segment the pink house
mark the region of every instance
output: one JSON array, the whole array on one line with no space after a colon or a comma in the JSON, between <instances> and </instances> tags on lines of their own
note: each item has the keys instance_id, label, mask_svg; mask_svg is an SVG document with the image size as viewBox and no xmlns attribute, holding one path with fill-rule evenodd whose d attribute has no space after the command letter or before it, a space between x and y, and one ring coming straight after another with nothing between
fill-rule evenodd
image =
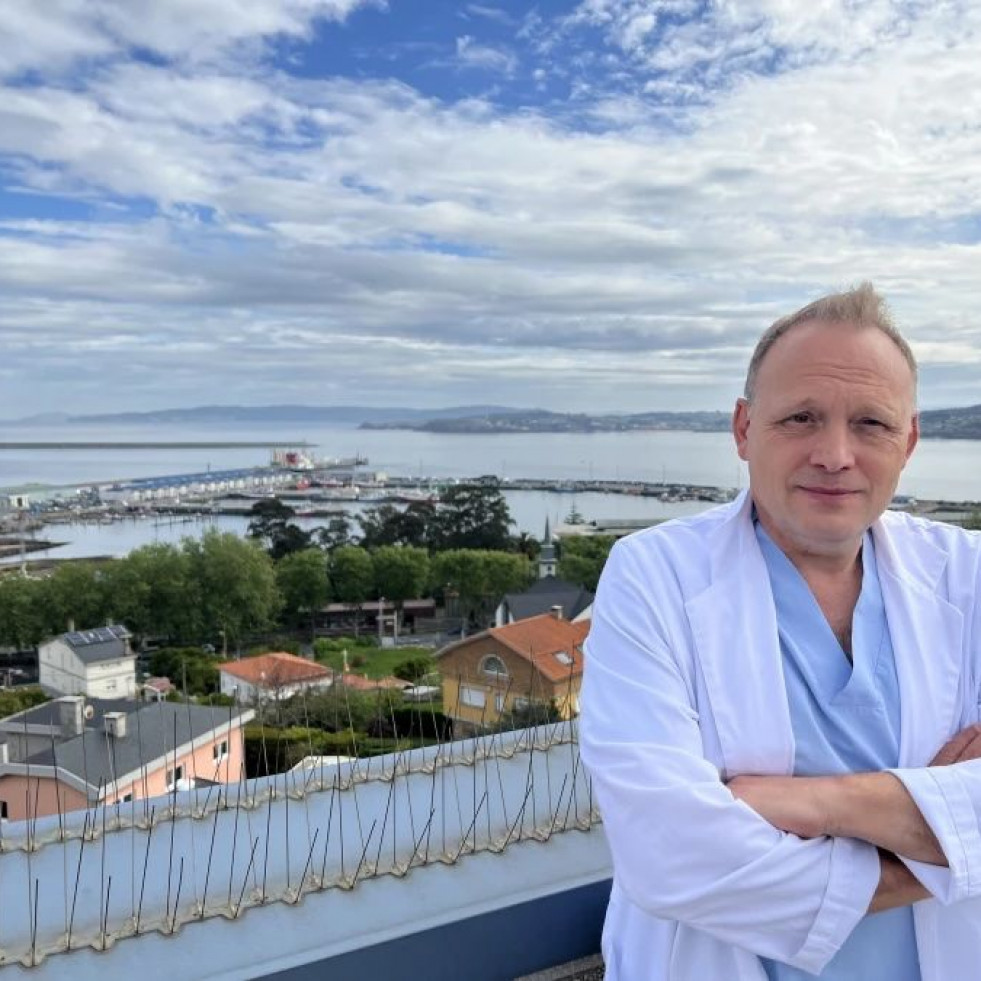
<instances>
[{"instance_id":1,"label":"pink house","mask_svg":"<svg viewBox=\"0 0 981 981\"><path fill-rule=\"evenodd\" d=\"M244 775L243 726L255 716L251 709L211 707L161 701L151 704L137 702L87 701L81 696L66 696L5 720L1 725L8 742L0 744L0 819L24 820L92 806L161 796L172 791L239 781Z\"/></svg>"}]
</instances>

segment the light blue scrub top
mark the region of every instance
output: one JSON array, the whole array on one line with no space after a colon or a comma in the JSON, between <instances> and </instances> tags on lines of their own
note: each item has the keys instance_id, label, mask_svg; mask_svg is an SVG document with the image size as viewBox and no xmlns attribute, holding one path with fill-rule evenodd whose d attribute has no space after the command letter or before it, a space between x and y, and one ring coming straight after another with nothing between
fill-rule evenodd
<instances>
[{"instance_id":1,"label":"light blue scrub top","mask_svg":"<svg viewBox=\"0 0 981 981\"><path fill-rule=\"evenodd\" d=\"M852 625L852 664L843 650L805 580L757 521L756 533L768 570L776 608L780 647L796 749L794 773L800 776L825 775L880 770L898 766L900 730L900 696L891 640L881 594L871 533L866 533L862 550L863 579ZM832 981L921 981L911 907L906 907L866 916L818 977ZM768 981L811 981L815 976L776 961L761 959Z\"/></svg>"}]
</instances>

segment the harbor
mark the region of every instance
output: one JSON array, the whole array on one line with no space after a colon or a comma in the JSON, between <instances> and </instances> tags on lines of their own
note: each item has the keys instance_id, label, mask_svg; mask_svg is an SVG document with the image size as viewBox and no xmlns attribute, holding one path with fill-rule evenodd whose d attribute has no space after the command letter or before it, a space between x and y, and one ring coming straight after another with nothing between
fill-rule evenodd
<instances>
[{"instance_id":1,"label":"harbor","mask_svg":"<svg viewBox=\"0 0 981 981\"><path fill-rule=\"evenodd\" d=\"M254 450L242 450L241 430L202 432L192 441L171 428L158 442L132 439L134 432L86 432L91 443L139 442L143 449L111 455L92 450L7 452L0 459L11 485L0 491L0 532L8 541L0 560L5 566L24 561L33 568L56 561L124 555L141 545L200 536L210 526L245 535L254 504L274 497L294 510L294 523L311 531L343 516L357 534L359 515L382 504L398 508L435 502L444 487L467 482L490 482L500 488L514 520L513 531L540 537L547 519L554 530L574 517L574 533L621 534L665 519L690 514L732 498L747 481L728 434L667 432L545 437L534 435L495 436L483 439L417 433L359 432L347 426L330 429L261 441L269 453L264 462ZM924 441L903 478L895 505L945 520L967 522L980 508L974 473L981 471L981 442ZM173 453L148 448L165 442L186 445L194 448ZM221 451L199 449L209 442L235 447ZM335 455L316 457L312 447L323 447ZM48 443L58 442L54 431L44 434Z\"/></svg>"}]
</instances>

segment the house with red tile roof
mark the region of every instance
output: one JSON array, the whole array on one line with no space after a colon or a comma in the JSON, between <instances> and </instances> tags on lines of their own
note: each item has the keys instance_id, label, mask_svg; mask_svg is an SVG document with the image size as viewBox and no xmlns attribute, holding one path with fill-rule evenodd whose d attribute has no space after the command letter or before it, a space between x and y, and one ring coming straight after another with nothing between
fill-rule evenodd
<instances>
[{"instance_id":1,"label":"house with red tile roof","mask_svg":"<svg viewBox=\"0 0 981 981\"><path fill-rule=\"evenodd\" d=\"M486 630L443 647L436 655L442 679L444 713L453 718L457 732L474 731L493 726L506 714L537 704L552 704L563 719L578 713L583 666L582 646L590 626L589 620L570 622L555 611Z\"/></svg>"},{"instance_id":2,"label":"house with red tile roof","mask_svg":"<svg viewBox=\"0 0 981 981\"><path fill-rule=\"evenodd\" d=\"M219 665L220 692L232 696L239 704L253 704L260 701L286 699L304 690L329 688L333 681L333 671L313 661L284 652L271 652L262 655L225 662Z\"/></svg>"},{"instance_id":3,"label":"house with red tile roof","mask_svg":"<svg viewBox=\"0 0 981 981\"><path fill-rule=\"evenodd\" d=\"M379 678L369 678L358 674L346 672L335 677L335 684L359 691L375 691L381 689L404 690L413 686L410 682L390 676Z\"/></svg>"}]
</instances>

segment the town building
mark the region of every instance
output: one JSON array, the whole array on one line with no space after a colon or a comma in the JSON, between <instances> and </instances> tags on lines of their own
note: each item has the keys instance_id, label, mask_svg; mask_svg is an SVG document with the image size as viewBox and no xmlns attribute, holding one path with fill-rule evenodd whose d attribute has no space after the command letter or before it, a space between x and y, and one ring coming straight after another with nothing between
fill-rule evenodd
<instances>
[{"instance_id":1,"label":"town building","mask_svg":"<svg viewBox=\"0 0 981 981\"><path fill-rule=\"evenodd\" d=\"M398 981L503 981L545 971L552 981L599 977L577 960L597 952L613 869L589 776L578 760L576 724L559 724L345 762L334 755L306 761L292 771L220 788L4 825L0 864L4 977L30 979L204 981L219 977L301 981L317 978Z\"/></svg>"},{"instance_id":2,"label":"town building","mask_svg":"<svg viewBox=\"0 0 981 981\"><path fill-rule=\"evenodd\" d=\"M321 636L338 636L366 634L379 637L383 640L405 634L428 633L442 625L436 622L437 609L435 599L431 598L406 599L400 604L384 599L353 603L331 602L322 607L316 616L316 633Z\"/></svg>"},{"instance_id":3,"label":"town building","mask_svg":"<svg viewBox=\"0 0 981 981\"><path fill-rule=\"evenodd\" d=\"M550 531L550 523L546 517L545 531L542 545L538 559L538 578L555 577L558 572L558 557L553 537Z\"/></svg>"},{"instance_id":4,"label":"town building","mask_svg":"<svg viewBox=\"0 0 981 981\"><path fill-rule=\"evenodd\" d=\"M495 612L495 626L500 627L527 618L560 611L563 618L575 622L590 619L594 594L582 587L557 578L553 575L547 575L536 580L533 585L523 592L505 594Z\"/></svg>"},{"instance_id":5,"label":"town building","mask_svg":"<svg viewBox=\"0 0 981 981\"><path fill-rule=\"evenodd\" d=\"M354 673L345 672L335 677L335 684L357 691L366 692L384 690L405 691L413 687L411 682L391 676L379 678L370 678Z\"/></svg>"},{"instance_id":6,"label":"town building","mask_svg":"<svg viewBox=\"0 0 981 981\"><path fill-rule=\"evenodd\" d=\"M590 626L590 620L568 621L555 611L486 630L443 647L436 655L442 679L444 713L454 720L455 733L477 731L497 725L507 714L527 712L533 715L536 708L546 709L564 720L578 714L583 665L582 645Z\"/></svg>"},{"instance_id":7,"label":"town building","mask_svg":"<svg viewBox=\"0 0 981 981\"><path fill-rule=\"evenodd\" d=\"M50 695L83 695L89 698L113 699L134 697L136 693L136 657L130 645L130 634L123 625L112 625L88 630L78 631L72 630L43 643L38 647L39 684Z\"/></svg>"},{"instance_id":8,"label":"town building","mask_svg":"<svg viewBox=\"0 0 981 981\"><path fill-rule=\"evenodd\" d=\"M164 702L152 704L131 700L88 700L76 694L50 701L4 720L0 725L4 742L0 743L0 818L10 820L34 819L101 804L108 805L164 795L173 791L236 781L243 777L243 725L254 717L253 710Z\"/></svg>"},{"instance_id":9,"label":"town building","mask_svg":"<svg viewBox=\"0 0 981 981\"><path fill-rule=\"evenodd\" d=\"M333 682L333 671L313 661L284 652L271 652L258 656L225 662L219 665L220 693L233 697L240 704L256 704L270 700L276 701L286 699L305 690L316 690L330 687Z\"/></svg>"}]
</instances>

